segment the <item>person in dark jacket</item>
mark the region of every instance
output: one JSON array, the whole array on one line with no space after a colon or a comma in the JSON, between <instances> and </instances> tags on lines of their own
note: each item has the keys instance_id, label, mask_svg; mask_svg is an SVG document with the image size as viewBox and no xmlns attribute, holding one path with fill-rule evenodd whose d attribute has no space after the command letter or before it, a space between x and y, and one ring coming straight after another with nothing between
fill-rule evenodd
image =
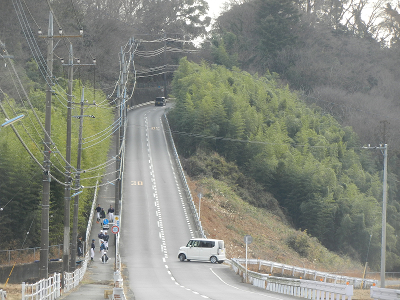
<instances>
[{"instance_id":1,"label":"person in dark jacket","mask_svg":"<svg viewBox=\"0 0 400 300\"><path fill-rule=\"evenodd\" d=\"M101 226L103 226L103 219L107 218L106 217L106 214L103 208L101 208L100 215L101 222Z\"/></svg>"},{"instance_id":2,"label":"person in dark jacket","mask_svg":"<svg viewBox=\"0 0 400 300\"><path fill-rule=\"evenodd\" d=\"M104 235L103 230L100 230L100 233L98 234L99 242L99 246L101 246L101 244L104 240Z\"/></svg>"},{"instance_id":3,"label":"person in dark jacket","mask_svg":"<svg viewBox=\"0 0 400 300\"><path fill-rule=\"evenodd\" d=\"M98 204L98 205L95 209L95 210L97 214L97 223L99 223L100 219L100 213L102 209L100 206L100 204Z\"/></svg>"},{"instance_id":4,"label":"person in dark jacket","mask_svg":"<svg viewBox=\"0 0 400 300\"><path fill-rule=\"evenodd\" d=\"M113 222L114 216L114 211L115 211L113 207L112 206L111 204L110 207L108 210L108 218L110 222Z\"/></svg>"},{"instance_id":5,"label":"person in dark jacket","mask_svg":"<svg viewBox=\"0 0 400 300\"><path fill-rule=\"evenodd\" d=\"M104 231L104 235L103 238L106 249L108 250L108 246L109 236L107 233L107 231Z\"/></svg>"},{"instance_id":6,"label":"person in dark jacket","mask_svg":"<svg viewBox=\"0 0 400 300\"><path fill-rule=\"evenodd\" d=\"M94 258L95 250L94 252L95 246L95 239L92 239L91 248L91 261L95 260L94 259Z\"/></svg>"},{"instance_id":7,"label":"person in dark jacket","mask_svg":"<svg viewBox=\"0 0 400 300\"><path fill-rule=\"evenodd\" d=\"M82 237L79 237L77 245L77 251L78 257L81 257L83 254L83 248Z\"/></svg>"}]
</instances>

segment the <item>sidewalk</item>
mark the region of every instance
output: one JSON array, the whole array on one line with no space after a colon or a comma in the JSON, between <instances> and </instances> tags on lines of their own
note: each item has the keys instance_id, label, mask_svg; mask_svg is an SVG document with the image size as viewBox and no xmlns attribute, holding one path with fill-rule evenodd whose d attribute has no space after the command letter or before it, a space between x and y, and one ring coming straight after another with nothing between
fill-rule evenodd
<instances>
[{"instance_id":1,"label":"sidewalk","mask_svg":"<svg viewBox=\"0 0 400 300\"><path fill-rule=\"evenodd\" d=\"M105 299L105 291L108 290L112 292L114 281L115 246L115 236L110 229L107 230L109 237L109 249L107 252L109 259L105 264L101 262L100 249L98 234L102 228L100 223L96 223L96 214L94 214L93 226L91 232L89 242L89 248L92 239L95 239L95 256L93 261L89 261L87 270L83 280L75 289L64 294L60 299L76 300L77 299L92 300ZM113 184L108 184L99 188L98 201L97 201L106 213L111 204L114 208L115 200L115 188ZM103 178L103 183L112 182L115 178L115 164L112 164L107 167L106 174L113 173ZM115 155L112 151L110 157Z\"/></svg>"}]
</instances>

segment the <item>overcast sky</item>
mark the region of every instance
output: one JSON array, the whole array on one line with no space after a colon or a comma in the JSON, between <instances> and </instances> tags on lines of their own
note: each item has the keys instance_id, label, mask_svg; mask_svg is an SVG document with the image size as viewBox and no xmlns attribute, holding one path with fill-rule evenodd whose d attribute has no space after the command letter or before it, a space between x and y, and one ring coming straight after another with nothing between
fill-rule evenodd
<instances>
[{"instance_id":1,"label":"overcast sky","mask_svg":"<svg viewBox=\"0 0 400 300\"><path fill-rule=\"evenodd\" d=\"M215 18L219 16L221 9L222 4L228 0L205 0L208 2L209 6L209 13L210 17Z\"/></svg>"}]
</instances>

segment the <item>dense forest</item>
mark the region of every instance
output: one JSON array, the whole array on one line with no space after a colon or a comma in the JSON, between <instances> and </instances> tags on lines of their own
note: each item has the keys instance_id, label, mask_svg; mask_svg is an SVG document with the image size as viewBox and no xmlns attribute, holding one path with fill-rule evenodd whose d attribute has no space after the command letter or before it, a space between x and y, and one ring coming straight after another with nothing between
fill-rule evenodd
<instances>
[{"instance_id":1,"label":"dense forest","mask_svg":"<svg viewBox=\"0 0 400 300\"><path fill-rule=\"evenodd\" d=\"M190 161L204 157L204 152L216 152L230 162L237 164L243 174L241 181L254 188L247 192L264 196L246 198L254 205L271 209L277 207L294 226L319 239L329 249L350 255L363 263L371 237L370 256L379 259L383 160L381 152L361 149L365 144L378 145L387 142L389 151L388 202L388 247L387 270L400 270L400 246L397 240L400 228L400 197L397 191L400 149L399 86L400 73L399 46L400 6L389 1L345 0L242 0L230 1L221 15L213 23L207 15L208 4L203 0L128 0L41 0L34 3L18 0L0 0L0 40L14 57L15 69L39 116L43 119L45 82L28 43L26 32L46 31L50 8L55 14L55 25L68 34L75 34L83 29L83 38L73 41L75 57L84 62L97 60L96 67L77 68L74 94L79 100L82 86L87 87L88 102L111 95L119 75L119 51L133 37L139 51L148 49L143 40L157 40L163 37L173 38L159 47L180 48L181 52L156 55L147 58L135 56L135 66L138 71L161 65L171 66L167 76L170 95L178 99L170 117L175 131L186 134L176 134L181 155ZM30 231L26 246L37 246L39 234L38 212L40 208L41 188L41 171L24 151L11 129L1 130L0 174L0 225L13 228L1 242L1 248L19 247L24 239L22 233ZM24 105L7 66L0 61L0 99L8 112L31 113ZM63 187L52 181L52 214L51 244L62 241L62 217ZM64 39L55 47L54 76L59 79L61 93L66 93L66 71L59 58L68 57L68 44ZM134 97L158 94L162 73L137 79ZM63 154L65 112L62 105L55 100L53 132ZM41 143L35 128L22 129L24 122L17 125L25 140L36 135L36 155L40 152ZM98 154L84 154L84 164L90 168L92 157L101 162L108 142L98 147ZM98 122L109 122L113 115L110 109L96 114L105 114ZM85 128L87 136L95 134L105 123ZM193 175L217 176L205 171L192 169ZM46 43L37 38L38 48L45 54ZM82 206L82 220L87 216L87 207ZM177 71L173 73L181 58L186 55ZM371 266L377 270L379 261L373 261ZM84 197L90 198L89 189ZM198 50L189 53L186 49Z\"/></svg>"}]
</instances>

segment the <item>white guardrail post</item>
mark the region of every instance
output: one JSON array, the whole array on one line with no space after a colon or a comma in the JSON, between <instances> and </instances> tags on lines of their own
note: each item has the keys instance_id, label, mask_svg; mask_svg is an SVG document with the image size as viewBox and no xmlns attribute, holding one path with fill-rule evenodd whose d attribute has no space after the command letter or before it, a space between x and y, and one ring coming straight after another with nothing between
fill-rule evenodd
<instances>
[{"instance_id":1,"label":"white guardrail post","mask_svg":"<svg viewBox=\"0 0 400 300\"><path fill-rule=\"evenodd\" d=\"M373 279L366 279L344 276L322 272L317 271L283 264L275 262L268 261L255 259L248 259L248 264L258 265L258 269L260 270L262 266L267 267L269 271L272 275L274 269L277 274L277 269L281 271L282 275L286 271L291 273L291 276L295 276L302 277L302 279L311 279L315 281L321 280L324 282L328 282L338 284L349 284L354 286L354 288L359 288L363 287L365 289L377 285L378 281ZM246 260L242 258L236 258L235 261L239 264L243 264Z\"/></svg>"},{"instance_id":2,"label":"white guardrail post","mask_svg":"<svg viewBox=\"0 0 400 300\"><path fill-rule=\"evenodd\" d=\"M399 299L400 297L400 290L390 289L384 288L380 288L373 286L372 286L370 290L370 294L371 298L375 299L375 300L379 299L384 300L392 300Z\"/></svg>"},{"instance_id":3,"label":"white guardrail post","mask_svg":"<svg viewBox=\"0 0 400 300\"><path fill-rule=\"evenodd\" d=\"M6 291L5 291L1 289L0 290L0 300L6 300L7 296Z\"/></svg>"},{"instance_id":4,"label":"white guardrail post","mask_svg":"<svg viewBox=\"0 0 400 300\"><path fill-rule=\"evenodd\" d=\"M248 283L267 290L273 292L315 300L328 299L347 300L351 300L353 293L353 285L347 284L339 284L300 279L280 277L277 277L250 271L248 271ZM231 259L231 265L234 271L246 280L245 269L241 264L239 259ZM248 262L255 264L259 264L261 262L257 260L249 260ZM282 265L282 269L287 269L288 265ZM392 300L390 299L383 299L386 300ZM293 270L293 268L288 270Z\"/></svg>"}]
</instances>

